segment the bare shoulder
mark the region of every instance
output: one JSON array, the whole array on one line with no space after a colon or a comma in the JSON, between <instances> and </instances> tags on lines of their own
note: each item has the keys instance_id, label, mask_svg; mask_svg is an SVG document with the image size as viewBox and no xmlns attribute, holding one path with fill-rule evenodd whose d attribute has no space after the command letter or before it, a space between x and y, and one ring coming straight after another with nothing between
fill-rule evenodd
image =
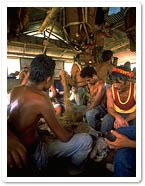
<instances>
[{"instance_id":1,"label":"bare shoulder","mask_svg":"<svg viewBox=\"0 0 145 186\"><path fill-rule=\"evenodd\" d=\"M19 100L21 104L26 105L27 105L27 104L32 106L33 105L40 105L41 103L45 104L43 103L47 102L47 97L45 93L41 91L30 88L32 87L28 87L24 85L22 86L16 87L12 90L11 95L11 100Z\"/></svg>"},{"instance_id":2,"label":"bare shoulder","mask_svg":"<svg viewBox=\"0 0 145 186\"><path fill-rule=\"evenodd\" d=\"M104 81L100 79L100 80L97 81L97 85L100 86L105 86L105 82Z\"/></svg>"},{"instance_id":3,"label":"bare shoulder","mask_svg":"<svg viewBox=\"0 0 145 186\"><path fill-rule=\"evenodd\" d=\"M112 90L112 86L110 85L111 86L107 86L106 89L107 91L111 91Z\"/></svg>"},{"instance_id":4,"label":"bare shoulder","mask_svg":"<svg viewBox=\"0 0 145 186\"><path fill-rule=\"evenodd\" d=\"M20 91L22 87L21 86L17 86L13 88L9 91L10 96L12 96L12 97L16 95L18 91L19 92Z\"/></svg>"},{"instance_id":5,"label":"bare shoulder","mask_svg":"<svg viewBox=\"0 0 145 186\"><path fill-rule=\"evenodd\" d=\"M106 89L107 96L108 95L112 94L112 86L108 86Z\"/></svg>"},{"instance_id":6,"label":"bare shoulder","mask_svg":"<svg viewBox=\"0 0 145 186\"><path fill-rule=\"evenodd\" d=\"M95 87L95 90L98 91L98 90L102 91L104 89L105 85L105 84L103 80L98 80L94 87Z\"/></svg>"}]
</instances>

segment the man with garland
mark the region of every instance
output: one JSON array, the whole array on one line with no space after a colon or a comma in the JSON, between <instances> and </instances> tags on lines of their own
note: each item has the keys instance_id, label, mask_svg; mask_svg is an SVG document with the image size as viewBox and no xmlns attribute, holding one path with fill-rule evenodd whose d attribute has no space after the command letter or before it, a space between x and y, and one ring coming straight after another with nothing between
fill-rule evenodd
<instances>
[{"instance_id":1,"label":"man with garland","mask_svg":"<svg viewBox=\"0 0 145 186\"><path fill-rule=\"evenodd\" d=\"M107 107L108 113L104 118L102 123L101 130L103 133L112 129L117 129L117 128L131 125L135 126L136 124L136 83L132 82L131 82L128 80L134 76L134 74L130 71L128 71L127 67L123 66L118 66L117 68L113 68L112 71L111 78L113 83L111 87L110 85L106 91L107 97Z\"/></svg>"},{"instance_id":2,"label":"man with garland","mask_svg":"<svg viewBox=\"0 0 145 186\"><path fill-rule=\"evenodd\" d=\"M106 139L105 140L108 144L111 149L115 149L116 150L114 158L114 177L132 177L136 176L136 83L130 81L130 80L134 75L127 67L123 66L119 66L117 67L112 69L111 80L112 78L112 86L108 87L107 92L107 105L108 113L103 119L101 127L101 131L105 134L105 132L110 131L111 131L111 134L115 135L116 139L113 142Z\"/></svg>"}]
</instances>

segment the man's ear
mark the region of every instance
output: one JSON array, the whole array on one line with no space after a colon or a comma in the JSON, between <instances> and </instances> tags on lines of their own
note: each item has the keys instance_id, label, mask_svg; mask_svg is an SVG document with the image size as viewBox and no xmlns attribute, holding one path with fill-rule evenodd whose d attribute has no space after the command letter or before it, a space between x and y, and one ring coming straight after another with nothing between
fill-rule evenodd
<instances>
[{"instance_id":1,"label":"man's ear","mask_svg":"<svg viewBox=\"0 0 145 186\"><path fill-rule=\"evenodd\" d=\"M52 77L49 76L46 80L47 82L47 84L51 82L52 81Z\"/></svg>"},{"instance_id":2,"label":"man's ear","mask_svg":"<svg viewBox=\"0 0 145 186\"><path fill-rule=\"evenodd\" d=\"M93 74L92 78L96 79L97 78L99 77L95 74Z\"/></svg>"}]
</instances>

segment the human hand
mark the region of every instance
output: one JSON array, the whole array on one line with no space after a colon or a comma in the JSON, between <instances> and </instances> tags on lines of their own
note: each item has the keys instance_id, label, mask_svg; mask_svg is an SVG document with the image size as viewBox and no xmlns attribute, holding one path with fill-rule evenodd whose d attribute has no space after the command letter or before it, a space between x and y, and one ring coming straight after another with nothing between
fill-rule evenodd
<instances>
[{"instance_id":1,"label":"human hand","mask_svg":"<svg viewBox=\"0 0 145 186\"><path fill-rule=\"evenodd\" d=\"M105 140L108 144L111 150L112 149L117 149L127 147L129 147L129 145L132 140L131 140L126 136L117 132L118 131L112 130L111 129L111 133L116 137L116 140L112 142L113 141L109 141L106 137Z\"/></svg>"},{"instance_id":2,"label":"human hand","mask_svg":"<svg viewBox=\"0 0 145 186\"><path fill-rule=\"evenodd\" d=\"M116 129L120 127L128 126L128 123L123 117L119 116L115 118L114 127Z\"/></svg>"},{"instance_id":3,"label":"human hand","mask_svg":"<svg viewBox=\"0 0 145 186\"><path fill-rule=\"evenodd\" d=\"M7 162L8 166L12 168L13 166L17 166L18 168L22 168L22 166L26 164L27 161L26 158L27 160L26 155L26 150L22 143L16 138L10 137L9 135L7 145Z\"/></svg>"}]
</instances>

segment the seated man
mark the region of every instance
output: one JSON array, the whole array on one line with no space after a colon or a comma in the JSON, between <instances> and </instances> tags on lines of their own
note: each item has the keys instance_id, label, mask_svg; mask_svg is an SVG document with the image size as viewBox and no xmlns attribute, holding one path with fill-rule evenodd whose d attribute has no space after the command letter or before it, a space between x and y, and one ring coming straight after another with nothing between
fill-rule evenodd
<instances>
[{"instance_id":1,"label":"seated man","mask_svg":"<svg viewBox=\"0 0 145 186\"><path fill-rule=\"evenodd\" d=\"M107 104L108 114L105 115L101 124L101 131L105 137L107 132L113 129L119 129L123 127L131 125L135 126L136 124L136 104L135 99L136 95L135 88L135 83L133 83L129 81L129 77L132 77L132 72L126 71L126 67L122 66L118 66L120 67L114 68L112 69L112 73L111 78L113 82L112 86L107 87ZM100 154L96 159L97 161L101 157L101 154L105 154L109 150L107 146L104 148Z\"/></svg>"},{"instance_id":2,"label":"seated man","mask_svg":"<svg viewBox=\"0 0 145 186\"><path fill-rule=\"evenodd\" d=\"M80 100L80 96L79 96L77 87L73 87L72 85L70 92L70 96L69 99L71 102L72 103L75 105L81 105Z\"/></svg>"},{"instance_id":3,"label":"seated man","mask_svg":"<svg viewBox=\"0 0 145 186\"><path fill-rule=\"evenodd\" d=\"M88 84L88 85L90 92L90 97L88 101L87 107L85 111L86 118L88 125L89 125L97 130L99 126L98 126L100 122L100 118L105 117L103 116L107 113L106 108L106 106L105 101L106 103L105 94L105 90L106 90L104 81L102 80L98 80L97 74L94 68L89 66L83 68L80 73L80 76L85 79L85 80Z\"/></svg>"},{"instance_id":4,"label":"seated man","mask_svg":"<svg viewBox=\"0 0 145 186\"><path fill-rule=\"evenodd\" d=\"M113 82L112 86L108 87L107 92L107 105L108 113L103 119L101 127L101 130L104 134L106 131L110 131L112 129L117 129L117 128L131 125L136 126L136 83L132 82L129 81L129 77L130 79L133 75L133 72L129 71L126 70L127 67L123 66L118 66L117 68L113 68L111 78Z\"/></svg>"},{"instance_id":5,"label":"seated man","mask_svg":"<svg viewBox=\"0 0 145 186\"><path fill-rule=\"evenodd\" d=\"M10 98L10 103L8 107L8 115L7 128L8 132L7 137L8 164L10 167L14 166L14 162L21 167L22 165L21 160L25 162L26 158L26 152L28 158L33 165L39 169L47 167L49 161L53 158L69 158L73 166L79 171L80 166L87 158L92 148L92 140L91 136L85 133L75 134L71 131L69 131L60 125L56 117L54 109L50 100L45 91L50 88L51 84L52 84L55 66L55 62L49 57L45 55L41 54L33 59L30 66L29 78L27 84L15 88L11 91ZM48 142L41 140L37 132L37 122L41 119L39 118L44 118L54 135L52 140Z\"/></svg>"},{"instance_id":6,"label":"seated man","mask_svg":"<svg viewBox=\"0 0 145 186\"><path fill-rule=\"evenodd\" d=\"M57 83L57 86L58 84L60 88L59 89L56 85L55 87L56 84L54 83L51 85L49 95L51 99L51 101L55 110L57 116L60 116L58 117L62 116L63 113L65 109L64 106L64 102L63 98L64 94L63 87L61 84L61 82Z\"/></svg>"}]
</instances>

